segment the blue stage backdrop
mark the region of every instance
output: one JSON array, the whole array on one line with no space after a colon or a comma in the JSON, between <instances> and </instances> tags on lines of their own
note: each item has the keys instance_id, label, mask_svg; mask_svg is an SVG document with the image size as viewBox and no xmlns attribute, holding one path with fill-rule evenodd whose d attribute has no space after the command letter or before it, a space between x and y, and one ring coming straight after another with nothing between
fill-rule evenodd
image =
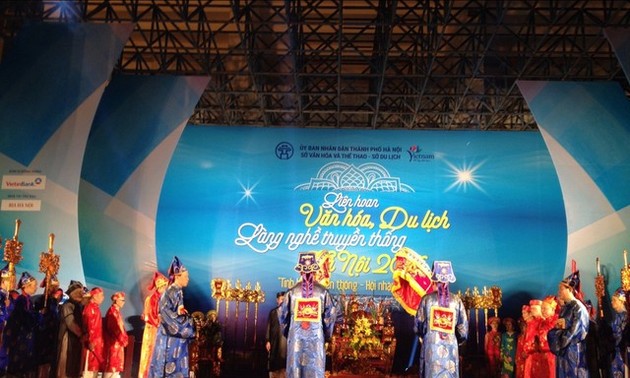
<instances>
[{"instance_id":1,"label":"blue stage backdrop","mask_svg":"<svg viewBox=\"0 0 630 378\"><path fill-rule=\"evenodd\" d=\"M24 243L23 259L16 269L36 272L50 232L57 234L55 249L61 256L60 280L65 288L71 278L130 293L131 304L123 314L138 316L150 272L157 268L165 274L174 254L191 270L191 285L185 293L190 312L218 307L211 295L211 279L224 279L243 287L260 285L267 295L250 320L261 329L274 302L274 293L292 286L298 278L293 268L299 252L328 250L333 257L331 292L389 296L394 255L403 246L414 250L430 264L435 260L452 260L457 278L453 291L494 286L502 287L504 303L499 315L517 316L523 302L557 292L557 283L569 272L571 260L577 261L587 299L594 300L595 258L599 256L610 292L619 286L624 249L630 247L629 221L630 183L630 107L619 85L610 83L582 83L518 82L540 128L540 132L419 131L268 128L185 125L207 82L207 78L116 77L109 83L112 67L132 29L132 25L47 24L25 27L0 68L0 165L2 176L0 231L4 239L12 237L16 217L23 221L20 238ZM627 72L628 63L624 39L607 31ZM253 314L232 303L230 316ZM226 315L225 301L219 309L221 318Z\"/></svg>"},{"instance_id":2,"label":"blue stage backdrop","mask_svg":"<svg viewBox=\"0 0 630 378\"><path fill-rule=\"evenodd\" d=\"M103 287L108 295L120 289L126 291L128 300L124 313L128 315L141 314L148 285L156 268L155 219L164 176L170 159L188 119L208 82L208 77L115 75L105 91L96 113L86 148L81 179L79 198L79 233L81 244L83 268L88 285Z\"/></svg>"},{"instance_id":3,"label":"blue stage backdrop","mask_svg":"<svg viewBox=\"0 0 630 378\"><path fill-rule=\"evenodd\" d=\"M94 115L115 63L133 28L133 24L31 24L20 30L10 51L0 67L0 169L2 176L2 205L0 213L0 233L5 240L13 236L15 221L18 217L22 222L19 238L23 243L23 259L16 267L18 277L24 269L40 279L44 274L38 273L40 252L48 250L48 234L55 233L54 249L61 257L61 267L58 277L65 290L70 280L84 280L78 231L78 208L77 201L81 169L86 143Z\"/></svg>"},{"instance_id":4,"label":"blue stage backdrop","mask_svg":"<svg viewBox=\"0 0 630 378\"><path fill-rule=\"evenodd\" d=\"M596 258L600 257L600 274L604 274L608 295L612 294L620 284L620 269L624 266L623 251L630 248L630 235L628 231L630 224L630 161L628 150L630 143L630 103L617 83L607 82L543 82L521 81L518 85L535 117L554 162L561 184L567 219L567 250L568 256L564 274L570 273L570 261L575 260L582 277L582 288L587 299L596 303L594 280L597 273Z\"/></svg>"},{"instance_id":5,"label":"blue stage backdrop","mask_svg":"<svg viewBox=\"0 0 630 378\"><path fill-rule=\"evenodd\" d=\"M188 126L183 134L166 175L158 210L156 239L158 265L165 270L174 254L190 269L192 279L186 297L197 308L208 309L217 305L210 295L210 279L221 278L243 285L259 283L267 295L263 314L273 306L275 293L296 283L297 275L293 269L299 252L329 250L334 256L331 283L332 293L388 295L391 287L393 255L403 246L411 248L432 264L433 260L452 260L457 278L452 290L498 285L503 291L505 309L518 307L529 298L553 294L566 266L566 222L564 205L556 171L540 133L480 132L428 132Z\"/></svg>"}]
</instances>

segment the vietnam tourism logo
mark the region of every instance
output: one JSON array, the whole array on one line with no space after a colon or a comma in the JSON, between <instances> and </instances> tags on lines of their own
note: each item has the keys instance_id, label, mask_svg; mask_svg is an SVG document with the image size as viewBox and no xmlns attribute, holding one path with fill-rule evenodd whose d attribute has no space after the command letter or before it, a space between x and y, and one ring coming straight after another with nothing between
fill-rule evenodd
<instances>
[{"instance_id":1,"label":"vietnam tourism logo","mask_svg":"<svg viewBox=\"0 0 630 378\"><path fill-rule=\"evenodd\" d=\"M411 145L407 151L409 155L409 161L412 162L424 162L434 160L435 156L431 153L424 153L422 152L422 148L418 147L418 145Z\"/></svg>"}]
</instances>

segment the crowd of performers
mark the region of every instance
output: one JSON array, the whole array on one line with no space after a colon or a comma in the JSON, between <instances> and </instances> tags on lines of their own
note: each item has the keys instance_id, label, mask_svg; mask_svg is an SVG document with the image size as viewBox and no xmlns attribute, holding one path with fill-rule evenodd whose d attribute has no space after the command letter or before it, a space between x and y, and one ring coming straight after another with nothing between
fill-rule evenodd
<instances>
[{"instance_id":1,"label":"crowd of performers","mask_svg":"<svg viewBox=\"0 0 630 378\"><path fill-rule=\"evenodd\" d=\"M608 321L600 316L589 301L583 301L580 286L579 270L559 283L557 295L550 295L541 300L533 299L527 304L522 306L522 317L518 319L492 317L488 319L488 328L484 345L489 377L513 378L532 377L539 378L561 377L622 378L626 376L626 345L629 345L630 335L627 318L629 304L627 300L627 293L620 288L615 291L611 299L613 313L612 320Z\"/></svg>"},{"instance_id":2,"label":"crowd of performers","mask_svg":"<svg viewBox=\"0 0 630 378\"><path fill-rule=\"evenodd\" d=\"M614 313L611 321L606 321L602 316L598 317L589 302L582 302L579 271L575 271L559 283L557 294L548 296L541 300L535 299L522 307L522 318L518 319L492 317L488 319L488 327L484 345L487 367L485 376L507 378L520 377L533 378L565 377L588 378L626 378L627 345L630 345L630 325L627 318L629 305L627 298L628 293L620 288L612 295L611 303ZM414 329L422 343L420 355L420 377L459 377L461 373L459 349L468 337L468 323L466 310L459 296L450 295L448 285L456 281L451 264L447 261L435 261L432 276L436 290L422 298L415 318Z\"/></svg>"},{"instance_id":3,"label":"crowd of performers","mask_svg":"<svg viewBox=\"0 0 630 378\"><path fill-rule=\"evenodd\" d=\"M89 289L77 281L71 281L65 292L59 288L59 282L54 277L40 285L36 279L24 271L15 286L19 290L10 290L12 277L7 270L3 270L0 294L0 318L2 341L0 345L0 376L15 377L119 377L125 366L125 348L129 342L121 313L125 303L125 292L116 292L111 297L111 305L103 318L100 307L104 300L104 291L98 287ZM188 270L175 255L166 276L156 272L149 288L151 294L145 299L143 317L145 322L138 377L192 377L196 374L191 369L191 359L196 352L189 350L200 336L200 323L194 313L190 315L184 306L183 290L189 283ZM337 311L328 290L314 279L314 274L320 270L315 253L302 253L295 268L303 279L278 300L277 323L287 340L286 355L286 377L324 377L325 365L325 341L331 337ZM208 315L209 321L204 323L216 339L216 312L210 311ZM217 357L221 357L221 335L215 344ZM44 294L35 295L39 285L47 288Z\"/></svg>"},{"instance_id":4,"label":"crowd of performers","mask_svg":"<svg viewBox=\"0 0 630 378\"><path fill-rule=\"evenodd\" d=\"M0 348L0 367L4 375L11 377L49 376L54 377L118 377L125 367L125 348L129 342L121 313L125 303L125 292L116 292L111 297L111 303L103 319L100 307L105 298L103 290L97 286L89 290L79 282L72 280L64 294L54 276L38 285L38 281L26 271L22 273L17 283L18 290L9 290L11 275L6 269L1 271L0 306L0 323L3 327ZM630 338L627 293L620 289L612 295L613 319L609 324L597 320L591 307L581 301L579 270L559 282L557 295L531 301L522 308L522 318L518 320L494 317L489 319L485 343L489 377L610 377L625 377L626 344ZM274 318L265 338L270 342L274 333L281 332L286 339L286 351L281 354L283 366L275 366L269 370L280 370L282 376L324 378L326 368L325 342L329 340L340 312L328 290L316 278L320 268L315 252L300 253L295 269L302 277L293 287L277 296L277 307L269 314ZM189 343L199 338L200 324L184 307L183 292L189 281L188 270L175 256L165 276L156 271L149 289L151 293L145 300L143 318L145 322L138 377L193 377L196 373L190 369ZM456 281L450 261L435 261L432 271L433 291L421 298L414 321L414 330L421 344L419 365L420 377L458 377L461 371L459 349L468 337L467 312L460 297L449 293L449 284ZM38 286L47 288L43 294L35 295ZM269 352L276 348L273 341L266 346Z\"/></svg>"},{"instance_id":5,"label":"crowd of performers","mask_svg":"<svg viewBox=\"0 0 630 378\"><path fill-rule=\"evenodd\" d=\"M2 339L0 345L0 376L13 377L119 377L125 366L125 350L129 341L121 312L125 304L125 292L116 292L111 297L111 304L103 317L100 307L106 296L100 287L88 289L80 282L72 280L65 292L59 288L59 283L54 276L44 280L41 284L28 272L23 272L15 285L11 282L14 278L7 268L1 270L0 305L0 323ZM142 345L139 377L150 377L189 376L188 365L188 344L195 336L194 320L185 309L182 290L189 282L187 270L175 256L168 272L168 278L159 273L155 273L150 288L153 293L146 298L143 316L145 326ZM46 288L44 293L36 295L38 286ZM14 285L18 290L10 289Z\"/></svg>"},{"instance_id":6,"label":"crowd of performers","mask_svg":"<svg viewBox=\"0 0 630 378\"><path fill-rule=\"evenodd\" d=\"M40 283L29 272L22 272L16 286L17 290L11 290L13 276L6 268L1 270L0 307L2 334L2 342L0 348L0 367L2 374L11 377L32 377L39 376L62 377L97 376L86 372L106 372L105 377L117 377L123 369L124 361L124 352L128 339L121 312L125 302L125 292L116 292L111 297L112 302L103 319L99 306L104 300L103 290L97 287L89 290L78 281L71 281L65 293L54 276ZM35 295L39 286L47 289L44 293ZM82 352L85 348L88 357L82 360ZM81 366L83 360L85 365Z\"/></svg>"}]
</instances>

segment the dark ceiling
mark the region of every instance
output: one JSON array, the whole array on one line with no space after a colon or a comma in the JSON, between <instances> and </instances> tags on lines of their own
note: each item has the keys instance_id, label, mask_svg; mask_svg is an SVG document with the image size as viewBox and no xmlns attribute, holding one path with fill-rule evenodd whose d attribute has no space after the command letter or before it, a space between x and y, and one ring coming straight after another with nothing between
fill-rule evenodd
<instances>
[{"instance_id":1,"label":"dark ceiling","mask_svg":"<svg viewBox=\"0 0 630 378\"><path fill-rule=\"evenodd\" d=\"M620 0L596 1L405 1L401 0L345 1L168 0L100 1L18 1L0 1L2 54L10 50L10 43L24 21L109 23L114 22L135 22L135 28L116 67L117 74L146 74L209 75L211 79L191 119L194 124L386 129L457 129L537 131L535 122L516 85L516 80L580 80L617 81L629 95L630 86L603 31L609 27L620 28L630 26L630 1Z\"/></svg>"}]
</instances>

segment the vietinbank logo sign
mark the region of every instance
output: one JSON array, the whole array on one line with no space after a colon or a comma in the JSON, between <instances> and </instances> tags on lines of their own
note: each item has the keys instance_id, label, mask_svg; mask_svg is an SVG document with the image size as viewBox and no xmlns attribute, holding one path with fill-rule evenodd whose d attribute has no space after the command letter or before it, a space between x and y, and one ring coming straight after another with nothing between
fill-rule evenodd
<instances>
[{"instance_id":1,"label":"vietinbank logo sign","mask_svg":"<svg viewBox=\"0 0 630 378\"><path fill-rule=\"evenodd\" d=\"M46 176L42 175L4 175L2 181L2 189L23 190L44 190L46 185Z\"/></svg>"}]
</instances>

